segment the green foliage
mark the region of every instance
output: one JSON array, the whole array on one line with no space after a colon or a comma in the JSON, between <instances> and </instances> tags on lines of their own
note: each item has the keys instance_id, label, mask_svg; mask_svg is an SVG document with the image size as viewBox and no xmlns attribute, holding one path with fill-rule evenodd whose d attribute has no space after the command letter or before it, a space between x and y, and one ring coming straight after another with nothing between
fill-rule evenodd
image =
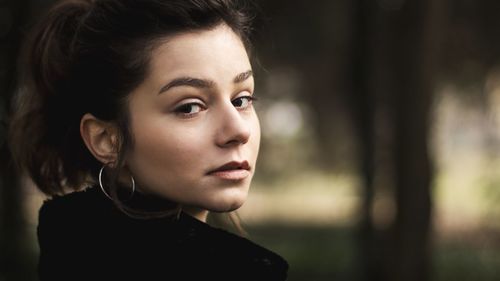
<instances>
[{"instance_id":1,"label":"green foliage","mask_svg":"<svg viewBox=\"0 0 500 281\"><path fill-rule=\"evenodd\" d=\"M325 281L330 280L345 281L354 279L356 245L354 239L354 229L346 227L323 227L276 225L266 224L247 227L253 240L277 252L287 259L290 265L289 277L288 281ZM459 240L450 238L438 241L432 257L433 263L432 281L495 281L500 280L500 245L486 245L480 242L480 235L471 235L477 239L465 239Z\"/></svg>"},{"instance_id":2,"label":"green foliage","mask_svg":"<svg viewBox=\"0 0 500 281\"><path fill-rule=\"evenodd\" d=\"M486 248L470 243L464 243L464 241L450 241L437 246L434 257L434 281L441 281L461 280L466 281L495 281L500 279L500 256L499 247L490 247Z\"/></svg>"},{"instance_id":3,"label":"green foliage","mask_svg":"<svg viewBox=\"0 0 500 281\"><path fill-rule=\"evenodd\" d=\"M289 226L283 225L262 225L248 227L251 239L273 250L283 256L290 263L289 277L288 281L294 281L305 280L309 281L332 280L332 276L336 280L351 280L351 268L354 264L355 245L352 238L353 236L350 229L334 227Z\"/></svg>"}]
</instances>

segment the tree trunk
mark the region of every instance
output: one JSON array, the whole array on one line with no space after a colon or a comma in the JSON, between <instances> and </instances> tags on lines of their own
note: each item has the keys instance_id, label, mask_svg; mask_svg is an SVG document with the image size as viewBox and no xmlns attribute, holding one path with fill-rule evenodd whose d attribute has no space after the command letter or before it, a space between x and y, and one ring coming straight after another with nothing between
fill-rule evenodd
<instances>
[{"instance_id":1,"label":"tree trunk","mask_svg":"<svg viewBox=\"0 0 500 281\"><path fill-rule=\"evenodd\" d=\"M375 115L377 108L377 92L373 90L372 73L373 75L374 51L375 16L376 2L368 0L358 0L353 2L353 14L351 48L352 52L350 55L352 59L349 65L351 74L349 87L351 94L349 98L351 105L359 153L357 164L362 178L361 195L362 200L359 211L360 220L358 224L357 235L358 246L357 259L358 270L356 270L356 279L374 281L383 280L380 269L380 245L377 241L377 236L372 214L375 192L374 180L376 171L375 164L376 137L375 132Z\"/></svg>"},{"instance_id":2,"label":"tree trunk","mask_svg":"<svg viewBox=\"0 0 500 281\"><path fill-rule=\"evenodd\" d=\"M363 190L359 236L359 265L358 276L360 280L421 281L430 280L430 270L431 192L432 166L428 153L429 121L430 107L433 94L436 71L438 36L442 25L445 0L407 0L392 2L400 5L384 6L382 2L358 0L353 8L355 12L352 45L353 52L352 75L352 87L355 123L357 124L360 149L360 168L363 179ZM375 175L381 173L381 166L386 164L376 160L377 152L384 145L383 140L378 139L376 117L386 105L390 110L391 122L392 165L396 212L390 231L382 232L374 227L373 212L374 195L378 192L374 182Z\"/></svg>"},{"instance_id":3,"label":"tree trunk","mask_svg":"<svg viewBox=\"0 0 500 281\"><path fill-rule=\"evenodd\" d=\"M392 87L391 94L394 128L394 158L396 215L389 240L391 244L391 258L386 268L390 273L385 280L404 281L424 281L430 279L431 249L430 241L432 204L431 199L431 183L433 171L428 149L430 108L434 90L434 82L437 74L436 70L438 35L443 17L443 0L407 0L399 11L389 12L387 20L390 42L386 55L392 75Z\"/></svg>"},{"instance_id":4,"label":"tree trunk","mask_svg":"<svg viewBox=\"0 0 500 281\"><path fill-rule=\"evenodd\" d=\"M15 89L17 72L16 65L22 37L21 29L25 24L28 1L12 0L2 4L5 14L1 14L3 18L0 28L0 63L1 67L0 72L0 144L0 254L0 280L34 280L33 272L33 250L27 232L26 220L23 203L23 192L20 185L18 174L12 162L12 158L6 142L6 137L10 100Z\"/></svg>"}]
</instances>

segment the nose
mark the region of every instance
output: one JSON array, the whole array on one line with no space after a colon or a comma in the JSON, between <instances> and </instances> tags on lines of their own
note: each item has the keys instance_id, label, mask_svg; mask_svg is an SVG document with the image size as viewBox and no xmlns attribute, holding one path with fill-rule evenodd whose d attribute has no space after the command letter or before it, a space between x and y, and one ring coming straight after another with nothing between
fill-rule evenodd
<instances>
[{"instance_id":1,"label":"nose","mask_svg":"<svg viewBox=\"0 0 500 281\"><path fill-rule=\"evenodd\" d=\"M251 135L251 126L250 122L249 117L246 117L233 106L230 102L226 107L225 105L218 118L220 124L217 131L216 142L217 146L222 147L228 147L235 146L247 143Z\"/></svg>"}]
</instances>

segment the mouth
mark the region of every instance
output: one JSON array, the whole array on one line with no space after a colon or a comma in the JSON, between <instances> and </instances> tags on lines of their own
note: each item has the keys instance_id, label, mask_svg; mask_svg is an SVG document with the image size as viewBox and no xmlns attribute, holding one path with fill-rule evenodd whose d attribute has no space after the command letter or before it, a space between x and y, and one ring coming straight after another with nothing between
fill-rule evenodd
<instances>
[{"instance_id":1,"label":"mouth","mask_svg":"<svg viewBox=\"0 0 500 281\"><path fill-rule=\"evenodd\" d=\"M246 178L251 174L250 172L251 168L247 160L243 161L232 161L225 164L215 169L208 172L207 174L210 176L214 176L221 179L226 180L231 180L233 181L238 180L242 180Z\"/></svg>"}]
</instances>

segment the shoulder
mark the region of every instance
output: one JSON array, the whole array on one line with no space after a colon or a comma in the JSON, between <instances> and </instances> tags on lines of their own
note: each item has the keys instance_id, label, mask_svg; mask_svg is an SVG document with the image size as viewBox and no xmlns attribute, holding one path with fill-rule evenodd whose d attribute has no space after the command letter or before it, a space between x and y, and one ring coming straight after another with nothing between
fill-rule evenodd
<instances>
[{"instance_id":1,"label":"shoulder","mask_svg":"<svg viewBox=\"0 0 500 281\"><path fill-rule=\"evenodd\" d=\"M92 201L96 200L100 200L100 195L96 187L88 187L78 191L74 191L66 194L60 195L54 195L50 198L46 199L43 203L42 207L49 206L51 207L56 206L60 207L64 206L69 207L67 206L75 205L75 203L79 205L85 203L86 203L90 200Z\"/></svg>"},{"instance_id":2,"label":"shoulder","mask_svg":"<svg viewBox=\"0 0 500 281\"><path fill-rule=\"evenodd\" d=\"M45 200L39 210L38 219L38 227L37 231L39 236L42 240L48 236L61 238L70 237L80 233L80 234L87 229L89 224L95 224L103 219L102 214L104 209L112 209L113 205L111 201L106 201L96 188L90 188L80 191L78 191L63 195L56 195L49 199Z\"/></svg>"},{"instance_id":3,"label":"shoulder","mask_svg":"<svg viewBox=\"0 0 500 281\"><path fill-rule=\"evenodd\" d=\"M92 251L101 246L94 241L99 241L95 237L100 228L94 223L99 217L97 214L98 210L106 207L106 201L102 200L94 189L88 189L67 194L53 197L44 201L39 211L37 231L38 244L40 252L38 268L39 272L40 280L63 280L62 276L71 273L84 273L86 272L78 268L92 257ZM89 274L93 272L92 268L85 267Z\"/></svg>"},{"instance_id":4,"label":"shoulder","mask_svg":"<svg viewBox=\"0 0 500 281\"><path fill-rule=\"evenodd\" d=\"M262 278L265 276L271 278L268 280L285 280L289 266L287 262L283 257L269 249L262 246L247 238L239 236L223 230L219 230L221 239L225 241L225 247L220 247L224 250L219 249L223 254L231 258L238 257L240 264L243 268L240 268L244 271L248 270L248 274L253 274ZM258 279L262 281L266 279Z\"/></svg>"},{"instance_id":5,"label":"shoulder","mask_svg":"<svg viewBox=\"0 0 500 281\"><path fill-rule=\"evenodd\" d=\"M207 265L211 268L216 268L222 271L238 273L239 276L243 275L248 277L248 280L286 280L287 273L289 265L285 259L278 254L256 243L249 239L232 233L223 229L217 228L191 218L185 216L181 219L189 222L198 231L192 231L189 233L198 233L199 237L193 237L191 244L198 249L196 251L200 252L199 258L209 261ZM221 269L220 264L224 264L224 269Z\"/></svg>"},{"instance_id":6,"label":"shoulder","mask_svg":"<svg viewBox=\"0 0 500 281\"><path fill-rule=\"evenodd\" d=\"M93 213L97 207L104 207L107 203L97 191L96 188L86 188L86 189L62 195L56 195L51 198L44 201L39 211L39 218L42 219L54 218L63 219L68 219Z\"/></svg>"}]
</instances>

